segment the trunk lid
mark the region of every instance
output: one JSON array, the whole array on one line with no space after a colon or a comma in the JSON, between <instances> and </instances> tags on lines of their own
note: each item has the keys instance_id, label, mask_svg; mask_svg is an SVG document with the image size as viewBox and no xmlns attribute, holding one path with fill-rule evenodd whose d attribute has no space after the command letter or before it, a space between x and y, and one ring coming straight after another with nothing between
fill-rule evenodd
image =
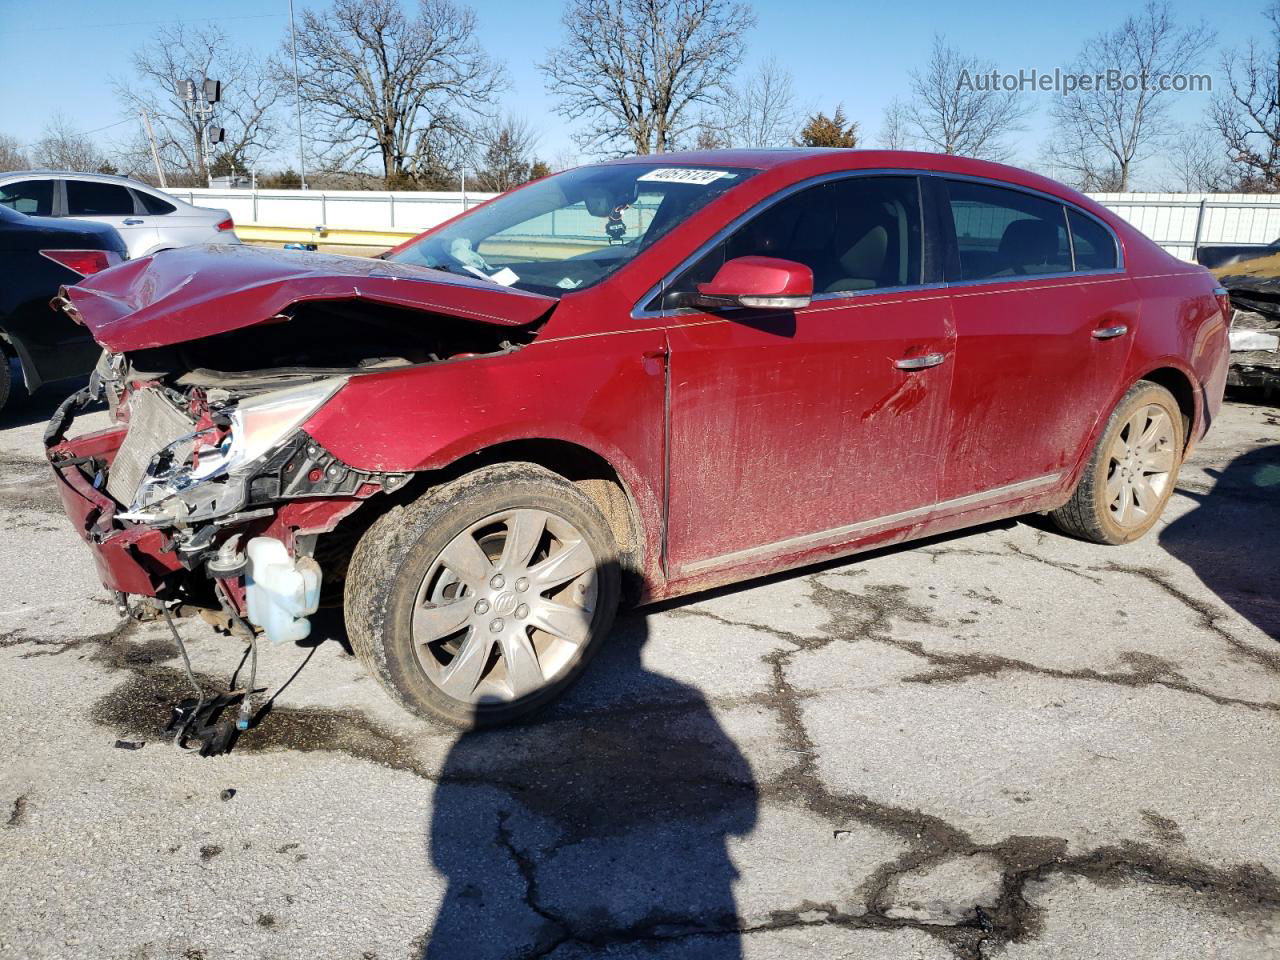
<instances>
[{"instance_id":1,"label":"trunk lid","mask_svg":"<svg viewBox=\"0 0 1280 960\"><path fill-rule=\"evenodd\" d=\"M199 339L271 321L292 304L315 300L366 300L499 326L524 326L541 318L559 301L555 298L505 287L489 281L450 274L424 267L373 259L235 245L210 245L175 249L126 263L63 290L63 309L89 329L96 341L113 352L126 352Z\"/></svg>"}]
</instances>

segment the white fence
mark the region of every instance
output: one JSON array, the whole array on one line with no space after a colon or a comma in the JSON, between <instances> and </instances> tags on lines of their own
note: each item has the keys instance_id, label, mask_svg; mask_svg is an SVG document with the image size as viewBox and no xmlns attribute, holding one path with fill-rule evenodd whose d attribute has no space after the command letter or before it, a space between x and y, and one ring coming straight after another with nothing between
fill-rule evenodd
<instances>
[{"instance_id":1,"label":"white fence","mask_svg":"<svg viewBox=\"0 0 1280 960\"><path fill-rule=\"evenodd\" d=\"M1200 244L1220 243L1265 245L1280 237L1280 195L1247 194L1100 193L1089 196L1132 224L1171 253L1188 260L1193 260Z\"/></svg>"},{"instance_id":2,"label":"white fence","mask_svg":"<svg viewBox=\"0 0 1280 960\"><path fill-rule=\"evenodd\" d=\"M365 230L424 231L493 195L451 192L188 189L169 192L194 204L228 209L236 222L276 226ZM1194 259L1195 250L1201 243L1267 244L1280 237L1280 195L1246 194L1101 193L1090 196L1138 228L1170 252L1185 259Z\"/></svg>"},{"instance_id":3,"label":"white fence","mask_svg":"<svg viewBox=\"0 0 1280 960\"><path fill-rule=\"evenodd\" d=\"M317 226L340 229L402 231L420 231L436 225L493 196L489 193L337 191L303 190L175 189L166 192L195 205L227 209L237 223L310 228Z\"/></svg>"}]
</instances>

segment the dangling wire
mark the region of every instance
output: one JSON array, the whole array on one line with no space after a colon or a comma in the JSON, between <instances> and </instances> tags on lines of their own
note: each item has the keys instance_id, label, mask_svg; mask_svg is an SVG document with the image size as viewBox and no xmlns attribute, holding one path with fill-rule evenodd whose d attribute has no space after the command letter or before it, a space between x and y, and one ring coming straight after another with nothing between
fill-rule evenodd
<instances>
[{"instance_id":1,"label":"dangling wire","mask_svg":"<svg viewBox=\"0 0 1280 960\"><path fill-rule=\"evenodd\" d=\"M177 629L167 605L162 602L161 607L166 620L182 659L187 679L197 694L197 703L195 708L186 715L176 734L174 740L174 746L179 749L184 749L183 744L187 731L193 719L201 713L205 702L205 697L203 691L194 674L185 645Z\"/></svg>"},{"instance_id":2,"label":"dangling wire","mask_svg":"<svg viewBox=\"0 0 1280 960\"><path fill-rule=\"evenodd\" d=\"M221 605L233 623L247 636L250 649L250 667L249 682L241 703L237 719L237 729L241 731L248 730L251 711L251 698L255 688L258 657L256 632L240 617L222 582L215 580L215 591Z\"/></svg>"}]
</instances>

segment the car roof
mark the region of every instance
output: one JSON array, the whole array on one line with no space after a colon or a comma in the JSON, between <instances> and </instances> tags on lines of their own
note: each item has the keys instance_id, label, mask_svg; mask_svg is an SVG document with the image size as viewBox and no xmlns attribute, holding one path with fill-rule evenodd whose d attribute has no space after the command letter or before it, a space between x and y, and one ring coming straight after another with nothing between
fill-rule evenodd
<instances>
[{"instance_id":1,"label":"car roof","mask_svg":"<svg viewBox=\"0 0 1280 960\"><path fill-rule=\"evenodd\" d=\"M0 180L7 180L13 178L31 177L46 178L53 177L119 184L155 192L159 192L156 188L144 182L125 176L106 174L48 169L37 169L35 170L9 171L0 171Z\"/></svg>"},{"instance_id":2,"label":"car roof","mask_svg":"<svg viewBox=\"0 0 1280 960\"><path fill-rule=\"evenodd\" d=\"M880 149L795 147L790 148L702 150L631 156L605 161L610 164L659 163L675 166L724 166L789 173L797 179L835 172L864 170L906 170L987 179L1042 192L1076 204L1114 224L1114 219L1103 212L1099 205L1071 187L1024 169L997 162L937 153Z\"/></svg>"}]
</instances>

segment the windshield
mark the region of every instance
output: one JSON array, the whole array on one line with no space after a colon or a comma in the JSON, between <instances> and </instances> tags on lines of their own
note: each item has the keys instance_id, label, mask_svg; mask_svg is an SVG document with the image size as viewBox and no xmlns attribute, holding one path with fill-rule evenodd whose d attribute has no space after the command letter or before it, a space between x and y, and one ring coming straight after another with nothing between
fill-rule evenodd
<instances>
[{"instance_id":1,"label":"windshield","mask_svg":"<svg viewBox=\"0 0 1280 960\"><path fill-rule=\"evenodd\" d=\"M746 180L755 171L737 168L671 166L656 162L584 167L558 174L501 197L386 257L390 260L482 277L500 284L556 296L600 282L717 196Z\"/></svg>"}]
</instances>

